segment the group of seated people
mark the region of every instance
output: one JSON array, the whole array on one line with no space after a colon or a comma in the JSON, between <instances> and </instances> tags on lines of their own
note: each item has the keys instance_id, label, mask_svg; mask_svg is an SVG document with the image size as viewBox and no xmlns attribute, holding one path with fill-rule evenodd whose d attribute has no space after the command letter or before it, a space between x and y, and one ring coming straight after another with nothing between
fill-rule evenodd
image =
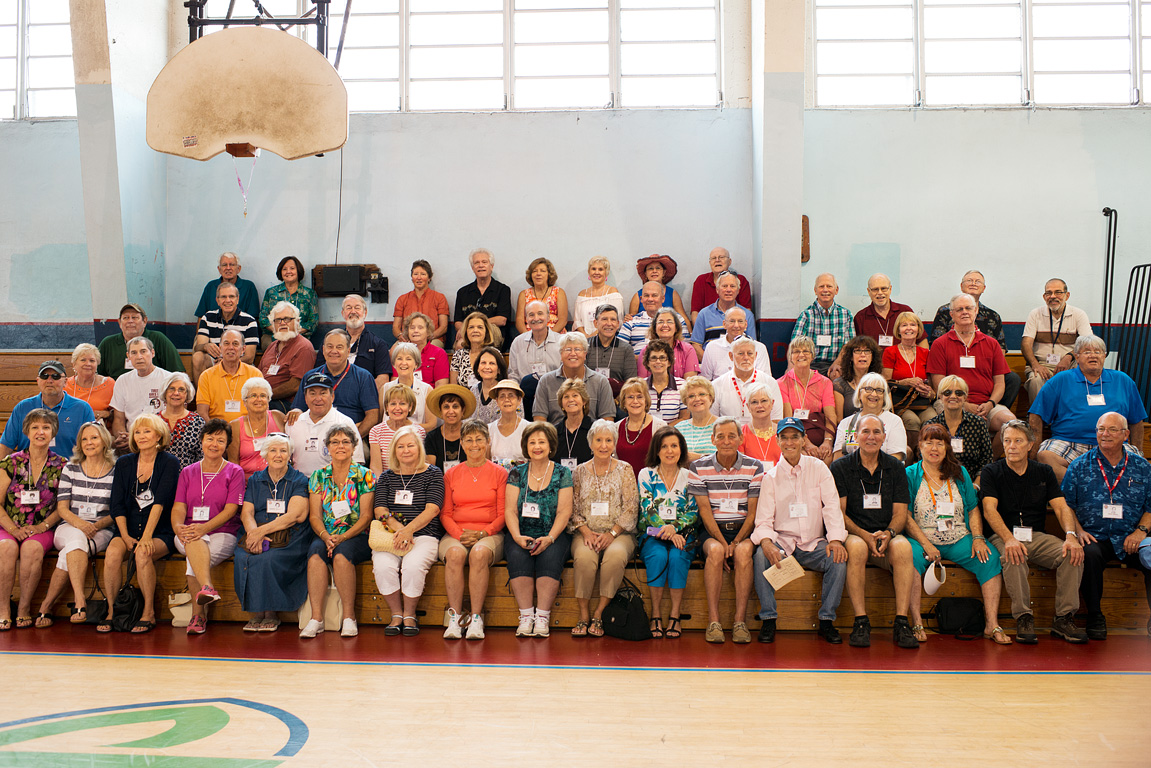
<instances>
[{"instance_id":1,"label":"group of seated people","mask_svg":"<svg viewBox=\"0 0 1151 768\"><path fill-rule=\"evenodd\" d=\"M1129 376L1103 367L1106 350L1060 280L1051 279L1024 332L1030 423L1015 421L999 316L981 303L983 275L970 271L934 321L930 346L921 319L891 298L890 279L874 274L867 284L872 303L854 315L834 301L839 288L831 274L817 277L814 302L798 317L783 377L772 378L767 350L756 339L747 280L731 271L729 254L717 247L693 287L690 314L668 282L677 273L674 259L653 254L636 265L645 284L626 306L602 256L588 262L590 286L575 298L569 332L567 299L547 258L531 262L513 315L509 289L493 279L494 259L485 249L470 254L476 280L457 293L454 349L450 353L447 299L430 288L433 268L421 259L412 266L413 291L397 299L391 346L366 328L367 302L353 293L342 301L343 326L325 333L318 353L307 336L317 323L315 299L294 256L283 259L257 319L242 307L258 296L227 252L201 301L192 378L183 373L177 352L134 303L120 310L121 333L74 350L72 378L58 361L45 361L38 374L39 394L19 403L0 440L0 487L7 491L0 545L0 590L35 579L53 542L60 553L48 596L33 617L30 591L22 590L14 626L50 626L53 606L70 582L76 597L72 621L85 621L83 575L89 556L106 549L105 592L116 594L122 561L133 552L147 605L136 632L154 627L155 560L177 551L187 556L189 590L197 597L190 632L203 632L212 601L211 569L232 556L237 589L254 631L275 629L277 611L295 611L308 597L313 617L302 636L319 633L329 570L344 603L341 633L354 636L354 565L371 557L378 588L393 612L386 634L417 634L415 608L432 562L446 563L451 607L447 637L482 637L488 566L505 559L520 612L519 635L547 635L562 567L572 558L580 618L572 634L601 635L601 615L637 548L649 571L654 634L678 637L687 569L698 550L704 561L710 642L724 642L718 599L724 569L735 571L735 642L749 642L745 613L753 581L760 601L761 642L774 638L775 596L761 571L788 555L825 575L819 634L838 643L833 621L845 583L857 617L850 644L869 643L862 574L867 563L892 569L896 595L895 643L912 648L924 640L917 572L943 557L973 571L983 587L990 640L1011 643L995 618L1005 577L1020 643L1035 640L1026 580L1028 564L1056 569L1060 585L1053 633L1075 643L1107 635L1100 599L1103 564L1116 559L1151 574L1151 549L1142 546L1151 518L1141 498L1143 405ZM1087 603L1087 634L1073 624L1081 579ZM1067 538L1053 543L1045 532L1049 504ZM672 601L665 629L661 605L665 586ZM469 610L464 612L465 569L471 581Z\"/></svg>"}]
</instances>

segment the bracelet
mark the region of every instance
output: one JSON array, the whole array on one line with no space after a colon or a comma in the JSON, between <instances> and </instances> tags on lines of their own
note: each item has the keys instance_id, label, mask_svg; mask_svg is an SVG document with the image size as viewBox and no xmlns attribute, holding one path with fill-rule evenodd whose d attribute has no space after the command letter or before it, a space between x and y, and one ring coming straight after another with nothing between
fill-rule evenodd
<instances>
[{"instance_id":1,"label":"bracelet","mask_svg":"<svg viewBox=\"0 0 1151 768\"><path fill-rule=\"evenodd\" d=\"M986 537L982 535L973 535L973 539L986 542Z\"/></svg>"},{"instance_id":2,"label":"bracelet","mask_svg":"<svg viewBox=\"0 0 1151 768\"><path fill-rule=\"evenodd\" d=\"M1078 536L1075 530L1067 530L1065 533L1066 536L1072 536L1077 538Z\"/></svg>"}]
</instances>

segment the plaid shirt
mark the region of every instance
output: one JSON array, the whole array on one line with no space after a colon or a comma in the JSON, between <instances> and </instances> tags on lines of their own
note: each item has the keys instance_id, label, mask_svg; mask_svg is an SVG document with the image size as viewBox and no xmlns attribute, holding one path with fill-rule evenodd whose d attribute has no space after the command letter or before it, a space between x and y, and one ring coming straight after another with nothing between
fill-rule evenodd
<instances>
[{"instance_id":1,"label":"plaid shirt","mask_svg":"<svg viewBox=\"0 0 1151 768\"><path fill-rule=\"evenodd\" d=\"M809 337L816 345L815 360L830 362L834 360L845 343L854 336L854 319L852 313L844 307L836 303L826 310L815 301L798 316L791 339L801 335ZM820 346L816 338L822 335L830 335L831 342L830 346Z\"/></svg>"}]
</instances>

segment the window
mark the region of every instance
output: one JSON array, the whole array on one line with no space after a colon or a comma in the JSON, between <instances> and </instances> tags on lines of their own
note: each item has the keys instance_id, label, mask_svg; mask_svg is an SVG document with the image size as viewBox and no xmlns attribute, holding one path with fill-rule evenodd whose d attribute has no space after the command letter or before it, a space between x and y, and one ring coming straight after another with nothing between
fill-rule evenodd
<instances>
[{"instance_id":1,"label":"window","mask_svg":"<svg viewBox=\"0 0 1151 768\"><path fill-rule=\"evenodd\" d=\"M76 111L68 0L0 0L0 118L9 119L60 117L75 117Z\"/></svg>"}]
</instances>

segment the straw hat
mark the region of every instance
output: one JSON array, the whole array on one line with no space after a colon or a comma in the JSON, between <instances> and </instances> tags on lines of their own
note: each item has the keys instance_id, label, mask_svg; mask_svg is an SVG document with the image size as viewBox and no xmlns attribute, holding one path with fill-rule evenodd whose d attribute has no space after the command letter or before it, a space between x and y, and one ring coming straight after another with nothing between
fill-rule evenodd
<instances>
[{"instance_id":1,"label":"straw hat","mask_svg":"<svg viewBox=\"0 0 1151 768\"><path fill-rule=\"evenodd\" d=\"M440 403L442 397L449 394L458 396L463 402L463 419L467 419L474 413L476 405L475 395L468 389L458 384L446 384L435 388L426 397L425 406L426 410L437 418L442 418Z\"/></svg>"},{"instance_id":2,"label":"straw hat","mask_svg":"<svg viewBox=\"0 0 1151 768\"><path fill-rule=\"evenodd\" d=\"M646 270L649 265L654 263L658 263L662 265L665 271L663 282L665 284L671 281L677 275L677 264L671 257L666 255L653 254L637 260L637 271L641 280L647 282Z\"/></svg>"},{"instance_id":3,"label":"straw hat","mask_svg":"<svg viewBox=\"0 0 1151 768\"><path fill-rule=\"evenodd\" d=\"M499 390L504 389L515 391L522 398L524 397L524 393L517 382L511 379L505 379L500 381L490 390L490 394L493 399L497 396Z\"/></svg>"}]
</instances>

